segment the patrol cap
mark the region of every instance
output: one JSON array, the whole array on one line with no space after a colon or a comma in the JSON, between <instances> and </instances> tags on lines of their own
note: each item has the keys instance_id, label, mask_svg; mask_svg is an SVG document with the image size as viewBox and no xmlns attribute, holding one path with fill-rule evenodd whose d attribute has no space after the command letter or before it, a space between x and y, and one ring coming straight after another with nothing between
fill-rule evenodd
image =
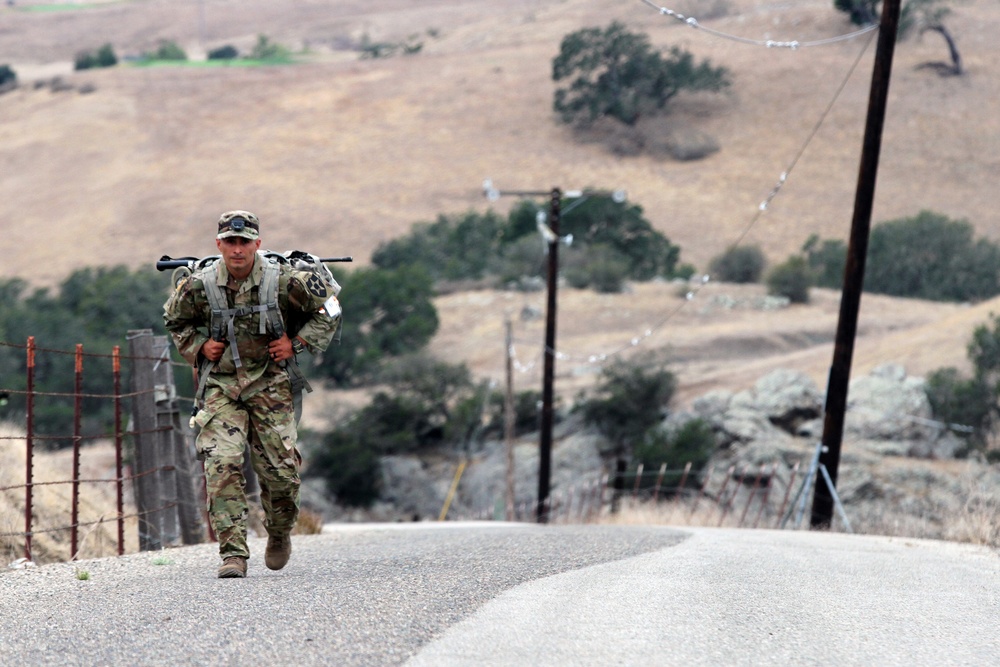
<instances>
[{"instance_id":1,"label":"patrol cap","mask_svg":"<svg viewBox=\"0 0 1000 667\"><path fill-rule=\"evenodd\" d=\"M259 220L254 214L247 211L237 210L224 213L220 216L218 223L218 233L217 238L221 239L238 236L253 240L259 239Z\"/></svg>"}]
</instances>

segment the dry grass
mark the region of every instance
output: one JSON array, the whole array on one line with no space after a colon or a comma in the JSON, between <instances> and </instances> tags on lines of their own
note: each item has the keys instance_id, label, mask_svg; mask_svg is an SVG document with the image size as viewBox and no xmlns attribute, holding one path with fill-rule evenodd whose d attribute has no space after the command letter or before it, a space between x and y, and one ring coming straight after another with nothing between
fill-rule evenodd
<instances>
[{"instance_id":1,"label":"dry grass","mask_svg":"<svg viewBox=\"0 0 1000 667\"><path fill-rule=\"evenodd\" d=\"M71 530L49 530L71 526L72 488L70 484L45 484L72 479L72 460L70 450L54 453L36 452L33 469L33 516L32 559L39 563L71 560ZM83 524L78 531L78 558L93 558L117 554L117 514L113 483L80 484L79 521ZM0 432L0 487L24 485L26 472L26 446L23 429L3 424ZM0 533L24 533L25 492L22 487L0 493ZM108 469L109 449L105 444L82 448L81 457L81 479L114 479L113 451L110 452L112 467ZM8 563L24 555L24 537L0 537L0 562ZM127 519L125 523L126 552L138 550L136 519ZM130 497L126 497L126 514L133 513Z\"/></svg>"},{"instance_id":2,"label":"dry grass","mask_svg":"<svg viewBox=\"0 0 1000 667\"><path fill-rule=\"evenodd\" d=\"M963 475L960 507L950 515L912 514L883 502L857 506L847 505L845 509L853 532L860 534L936 539L982 545L1000 549L1000 491L987 486L973 475ZM731 527L749 528L756 527L757 508L754 504L741 523L743 507L739 502L727 512L713 501L703 498L696 506L693 500L658 502L625 498L617 515L606 511L595 521L602 524L621 525L653 525ZM781 521L772 508L764 513L759 528L778 528ZM834 518L834 530L846 530L838 516ZM808 515L798 528L808 528ZM794 529L792 522L785 525Z\"/></svg>"}]
</instances>

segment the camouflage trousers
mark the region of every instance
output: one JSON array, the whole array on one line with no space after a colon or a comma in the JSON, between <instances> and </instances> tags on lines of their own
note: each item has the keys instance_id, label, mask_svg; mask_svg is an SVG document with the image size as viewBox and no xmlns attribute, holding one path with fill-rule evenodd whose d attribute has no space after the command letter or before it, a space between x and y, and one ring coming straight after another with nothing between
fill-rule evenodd
<instances>
[{"instance_id":1,"label":"camouflage trousers","mask_svg":"<svg viewBox=\"0 0 1000 667\"><path fill-rule=\"evenodd\" d=\"M297 435L291 390L288 381L271 384L248 398L231 399L217 386L206 387L204 409L195 417L196 424L201 427L196 443L199 456L204 459L209 519L219 543L219 552L223 559L232 556L250 557L246 539L249 508L246 493L246 481L243 471L245 449L249 446L251 464L258 478L261 504L265 515L265 526L269 535L289 535L298 518L301 456L296 447Z\"/></svg>"}]
</instances>

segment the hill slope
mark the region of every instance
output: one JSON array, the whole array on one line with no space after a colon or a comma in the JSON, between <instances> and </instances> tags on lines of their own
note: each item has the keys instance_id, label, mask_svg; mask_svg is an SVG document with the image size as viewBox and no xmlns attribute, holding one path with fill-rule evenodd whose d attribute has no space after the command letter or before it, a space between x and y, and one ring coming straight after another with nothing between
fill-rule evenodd
<instances>
[{"instance_id":1,"label":"hill slope","mask_svg":"<svg viewBox=\"0 0 1000 667\"><path fill-rule=\"evenodd\" d=\"M204 1L201 16L193 4L149 0L142 2L82 2L77 12L31 13L25 0L1 9L0 62L10 62L28 85L0 97L0 216L4 253L0 277L21 276L38 285L52 285L76 267L120 263L149 266L159 256L209 253L214 220L223 209L248 208L262 216L266 246L353 255L363 264L377 244L443 212L487 209L479 184L488 176L501 188L623 187L657 227L683 248L682 260L701 267L738 239L805 141L863 48L866 37L797 51L753 47L717 38L661 16L638 0L515 0L488 6L473 0L343 2ZM981 235L1000 240L992 193L1000 152L997 114L1000 4L981 0L957 5L947 23L959 41L968 74L944 79L918 65L947 55L936 36L905 42L897 49L874 220L910 215L927 208L972 221ZM616 158L599 145L580 143L552 118L550 66L563 35L582 26L605 25L614 18L648 34L657 47L678 45L731 70L735 84L727 97L681 99L664 121L671 132L705 131L717 139L723 150L700 162L683 163L652 157ZM772 261L781 261L815 232L825 238L847 238L874 50L869 47L833 109L773 202L742 241L762 245ZM686 314L651 336L649 342L679 349L692 388L751 381L775 363L800 365L822 382L835 323L836 295L825 294L813 306L776 313L729 311L721 321ZM974 309L866 298L858 363L905 360L911 372L961 363L971 326L988 316L988 305ZM640 286L635 293L650 299L637 318L630 299L564 292L559 347L587 356L616 349L664 318L675 297L672 287ZM193 54L230 42L247 51L260 33L311 55L292 67L129 67L70 73L72 54L112 39L119 54L138 54L164 39L175 39ZM703 16L705 3L678 2L675 7L717 30L757 39L822 39L851 31L849 23L824 0L774 4L750 0L720 0ZM467 321L477 294L440 298L445 326L434 348L455 355L462 337L470 361L501 345L502 316L495 308L479 315L488 339L473 339ZM397 41L418 33L425 47L417 56L361 61L349 46L363 39ZM58 72L77 90L58 92L29 84ZM476 367L493 375L499 356Z\"/></svg>"}]
</instances>

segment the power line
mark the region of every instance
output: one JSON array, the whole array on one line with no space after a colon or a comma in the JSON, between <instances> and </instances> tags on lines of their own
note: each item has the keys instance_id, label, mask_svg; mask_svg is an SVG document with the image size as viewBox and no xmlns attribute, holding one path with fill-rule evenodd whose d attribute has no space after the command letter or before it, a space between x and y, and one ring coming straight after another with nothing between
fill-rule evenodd
<instances>
[{"instance_id":1,"label":"power line","mask_svg":"<svg viewBox=\"0 0 1000 667\"><path fill-rule=\"evenodd\" d=\"M878 29L878 24L873 24L849 33L825 39L806 41L796 40L784 41L751 39L713 29L702 24L695 18L686 16L668 8L659 6L649 0L640 0L645 4L655 9L662 15L672 18L693 28L698 29L717 37L744 44L769 48L785 48L793 50L806 47L823 46L853 39Z\"/></svg>"},{"instance_id":2,"label":"power line","mask_svg":"<svg viewBox=\"0 0 1000 667\"><path fill-rule=\"evenodd\" d=\"M729 247L736 247L740 245L770 206L771 202L781 190L829 115L874 39L874 32L868 29L869 37L860 50L825 108L787 167L781 174L775 185L766 197L760 203L749 221ZM710 282L710 276L706 274L685 294L685 299L673 308L657 322L631 338L629 342L609 352L574 355L563 353L555 353L558 360L576 360L591 363L602 362L627 350L637 346L670 321ZM518 371L529 370L535 365L533 361L526 366L517 362Z\"/></svg>"}]
</instances>

